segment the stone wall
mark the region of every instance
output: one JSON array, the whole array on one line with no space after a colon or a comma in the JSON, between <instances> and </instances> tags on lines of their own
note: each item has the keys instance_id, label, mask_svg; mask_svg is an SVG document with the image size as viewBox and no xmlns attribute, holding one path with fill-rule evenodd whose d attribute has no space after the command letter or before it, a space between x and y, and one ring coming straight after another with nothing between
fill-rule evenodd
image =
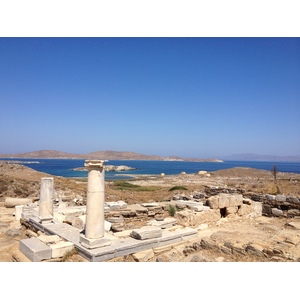
<instances>
[{"instance_id":1,"label":"stone wall","mask_svg":"<svg viewBox=\"0 0 300 300\"><path fill-rule=\"evenodd\" d=\"M231 214L245 215L253 213L254 216L261 211L262 215L278 217L278 216L287 217L300 217L300 197L281 195L257 194L244 191L245 190L227 189L215 187L206 187L204 192L194 191L191 195L179 194L175 195L173 199L180 200L197 201L201 202L205 205L207 205L212 209L221 209L221 216L227 216Z\"/></svg>"}]
</instances>

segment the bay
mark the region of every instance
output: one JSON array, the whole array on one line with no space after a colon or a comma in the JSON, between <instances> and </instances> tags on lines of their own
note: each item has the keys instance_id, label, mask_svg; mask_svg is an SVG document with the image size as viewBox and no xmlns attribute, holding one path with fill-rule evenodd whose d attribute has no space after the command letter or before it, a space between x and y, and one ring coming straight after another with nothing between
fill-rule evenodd
<instances>
[{"instance_id":1,"label":"bay","mask_svg":"<svg viewBox=\"0 0 300 300\"><path fill-rule=\"evenodd\" d=\"M213 162L196 162L174 161L125 160L111 160L106 162L107 165L112 165L116 166L125 165L129 167L136 168L136 170L133 170L121 172L105 172L105 180L110 180L127 179L137 175L159 175L163 173L166 175L175 175L185 171L188 174L193 174L199 171L205 171L210 172L237 167L243 167L259 169L271 171L274 165L276 165L278 172L300 173L300 162L281 162L259 161L235 161ZM87 178L87 171L73 170L80 167L84 167L85 160L79 159L34 159L15 158L11 159L0 159L5 160L17 161L22 164L35 170L56 176L69 177L80 177Z\"/></svg>"}]
</instances>

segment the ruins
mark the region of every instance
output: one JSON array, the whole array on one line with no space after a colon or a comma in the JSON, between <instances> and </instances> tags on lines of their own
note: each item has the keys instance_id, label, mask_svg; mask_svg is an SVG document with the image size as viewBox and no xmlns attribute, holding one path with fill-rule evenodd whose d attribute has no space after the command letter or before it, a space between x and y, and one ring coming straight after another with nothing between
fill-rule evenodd
<instances>
[{"instance_id":1,"label":"ruins","mask_svg":"<svg viewBox=\"0 0 300 300\"><path fill-rule=\"evenodd\" d=\"M297 220L300 203L299 199L295 197L286 197L282 195L273 196L269 195L261 196L240 193L233 189L211 187L205 192L194 191L192 195L176 194L169 200L128 205L125 201L106 201L105 192L105 161L97 160L85 160L85 166L88 171L87 194L86 205L75 205L71 202L65 202L59 197L55 199L54 192L53 177L41 177L40 194L38 201L29 201L29 199L6 198L6 205L15 208L15 217L30 233L26 239L20 239L19 246L18 261L30 261L34 262L53 261L61 261L64 256L75 250L77 254L86 261L94 262L111 261L130 255L137 261L151 261L154 256L172 249L180 248L185 255L196 252L200 249L215 249L221 253L245 255L250 254L260 257L271 257L277 260L285 260L298 261L300 257L300 236L292 233L300 229ZM271 234L273 229L264 216L272 217L291 216L296 220L289 223L285 230L284 234L278 233L262 243L259 239L259 231L254 243L252 237L242 236L239 231L234 232L226 231L226 221L238 219L255 220L254 224L265 224ZM222 232L212 230L216 226L221 226ZM192 261L202 261L197 254ZM176 213L170 209L176 207ZM288 252L287 247L292 250Z\"/></svg>"},{"instance_id":2,"label":"ruins","mask_svg":"<svg viewBox=\"0 0 300 300\"><path fill-rule=\"evenodd\" d=\"M173 243L195 237L197 234L197 230L187 227L178 229L172 232L164 228L172 225L175 220L157 221L158 224L144 226L119 235L115 235L105 230L105 221L104 217L105 209L118 209L126 203L109 203L110 207L105 206L104 175L104 161L95 161L89 160L84 163L88 170L88 190L86 207L66 207L60 203L58 206L54 207L53 202L53 178L42 178L39 205L30 204L23 207L21 218L32 227L44 233L43 237L33 237L26 239L20 240L20 250L26 257L35 262L57 258L73 248L77 249L79 254L90 261L102 261L152 248L161 247ZM60 218L62 214L71 214L79 216L85 215L84 221L78 225L78 220L73 222L73 226L64 221ZM112 222L118 221L110 218ZM83 223L85 228L81 228Z\"/></svg>"}]
</instances>

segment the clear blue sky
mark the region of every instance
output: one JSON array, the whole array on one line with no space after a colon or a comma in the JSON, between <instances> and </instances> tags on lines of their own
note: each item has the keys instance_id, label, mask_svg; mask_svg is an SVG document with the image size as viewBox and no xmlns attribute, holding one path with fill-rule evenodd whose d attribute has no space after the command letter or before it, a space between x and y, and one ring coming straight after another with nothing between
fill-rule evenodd
<instances>
[{"instance_id":1,"label":"clear blue sky","mask_svg":"<svg viewBox=\"0 0 300 300\"><path fill-rule=\"evenodd\" d=\"M166 156L175 155L200 158L215 157L239 153L247 153L281 155L300 155L300 38L292 38L140 38L0 38L0 153L18 153L46 149L77 153L85 153L101 150L132 151L149 155L154 154Z\"/></svg>"}]
</instances>

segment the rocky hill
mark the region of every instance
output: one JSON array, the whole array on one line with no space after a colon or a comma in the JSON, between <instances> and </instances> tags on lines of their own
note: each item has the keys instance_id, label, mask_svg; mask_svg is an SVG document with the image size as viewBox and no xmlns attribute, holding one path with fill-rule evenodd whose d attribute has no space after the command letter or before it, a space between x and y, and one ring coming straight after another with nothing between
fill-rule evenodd
<instances>
[{"instance_id":1,"label":"rocky hill","mask_svg":"<svg viewBox=\"0 0 300 300\"><path fill-rule=\"evenodd\" d=\"M300 162L300 155L290 156L267 155L248 154L236 154L228 156L222 158L226 160L239 161L259 161L286 162Z\"/></svg>"},{"instance_id":2,"label":"rocky hill","mask_svg":"<svg viewBox=\"0 0 300 300\"><path fill-rule=\"evenodd\" d=\"M24 153L8 154L0 154L0 157L3 158L63 158L67 159L72 158L78 158L78 154L75 154L63 152L55 150L40 150L38 151L28 152Z\"/></svg>"},{"instance_id":3,"label":"rocky hill","mask_svg":"<svg viewBox=\"0 0 300 300\"><path fill-rule=\"evenodd\" d=\"M161 156L153 155L146 155L133 152L123 151L116 151L106 150L104 151L99 151L93 152L86 154L79 155L81 158L86 159L84 158L91 159L99 159L118 160L165 160L165 158Z\"/></svg>"},{"instance_id":4,"label":"rocky hill","mask_svg":"<svg viewBox=\"0 0 300 300\"><path fill-rule=\"evenodd\" d=\"M188 161L211 162L222 162L221 160L215 159L188 158L184 158L176 156L166 157L155 155L146 155L138 153L125 151L116 151L108 150L92 152L86 154L82 154L68 153L60 151L54 150L40 150L38 151L28 152L24 153L10 154L0 154L0 158L50 158L57 159L55 158L68 159L90 159L113 160L153 160L168 161L172 160L181 161Z\"/></svg>"}]
</instances>

